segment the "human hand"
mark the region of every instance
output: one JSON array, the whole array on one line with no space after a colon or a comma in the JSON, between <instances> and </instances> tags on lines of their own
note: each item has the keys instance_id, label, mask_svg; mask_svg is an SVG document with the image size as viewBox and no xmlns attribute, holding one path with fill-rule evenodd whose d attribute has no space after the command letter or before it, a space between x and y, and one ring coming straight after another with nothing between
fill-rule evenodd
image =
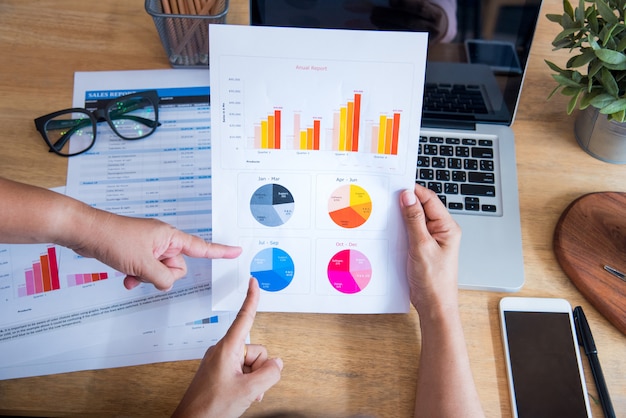
<instances>
[{"instance_id":1,"label":"human hand","mask_svg":"<svg viewBox=\"0 0 626 418\"><path fill-rule=\"evenodd\" d=\"M201 238L183 232L168 224L155 219L144 219L127 217L93 209L89 230L81 231L79 243L67 245L80 255L94 258L127 275L124 280L125 287L130 290L143 282L152 283L158 290L169 290L175 282L188 272L183 255L198 258L236 258L241 252L241 248L206 242Z\"/></svg>"},{"instance_id":2,"label":"human hand","mask_svg":"<svg viewBox=\"0 0 626 418\"><path fill-rule=\"evenodd\" d=\"M452 309L458 309L457 297L458 293L457 287L458 261L461 233L461 229L451 216L443 204L434 192L416 184L414 191L407 190L402 193L400 205L409 239L409 251L407 263L407 272L411 301L420 315L428 315L435 308L448 307Z\"/></svg>"},{"instance_id":3,"label":"human hand","mask_svg":"<svg viewBox=\"0 0 626 418\"><path fill-rule=\"evenodd\" d=\"M245 339L252 327L259 299L260 292L257 280L251 277L247 296L235 320L222 340L208 349L195 376L175 412L173 417L238 417L244 413L254 401L261 401L265 392L280 380L283 363L279 358L269 359L266 348L261 345L245 345Z\"/></svg>"}]
</instances>

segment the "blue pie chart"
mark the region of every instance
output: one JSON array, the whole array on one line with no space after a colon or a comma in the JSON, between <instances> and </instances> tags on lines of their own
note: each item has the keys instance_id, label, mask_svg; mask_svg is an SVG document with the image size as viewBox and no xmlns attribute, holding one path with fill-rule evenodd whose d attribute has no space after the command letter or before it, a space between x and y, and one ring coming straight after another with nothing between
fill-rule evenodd
<instances>
[{"instance_id":1,"label":"blue pie chart","mask_svg":"<svg viewBox=\"0 0 626 418\"><path fill-rule=\"evenodd\" d=\"M280 291L286 288L292 282L294 275L294 264L292 258L284 250L273 247L264 249L257 253L253 258L251 262L250 269L251 276L257 279L260 288L265 291L274 292Z\"/></svg>"},{"instance_id":2,"label":"blue pie chart","mask_svg":"<svg viewBox=\"0 0 626 418\"><path fill-rule=\"evenodd\" d=\"M258 188L252 195L250 202L250 210L256 221L265 226L272 227L280 226L287 222L293 214L295 204L293 196L289 190L283 186L278 184L267 184Z\"/></svg>"}]
</instances>

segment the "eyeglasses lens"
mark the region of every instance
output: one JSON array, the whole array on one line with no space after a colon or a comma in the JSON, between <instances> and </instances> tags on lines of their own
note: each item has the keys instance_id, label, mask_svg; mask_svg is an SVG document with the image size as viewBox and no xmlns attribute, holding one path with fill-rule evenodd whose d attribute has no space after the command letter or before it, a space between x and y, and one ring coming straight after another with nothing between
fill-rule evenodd
<instances>
[{"instance_id":1,"label":"eyeglasses lens","mask_svg":"<svg viewBox=\"0 0 626 418\"><path fill-rule=\"evenodd\" d=\"M155 104L146 97L138 96L127 98L121 98L107 109L109 120L111 120L116 133L121 137L125 139L140 139L152 134L158 125Z\"/></svg>"},{"instance_id":2,"label":"eyeglasses lens","mask_svg":"<svg viewBox=\"0 0 626 418\"><path fill-rule=\"evenodd\" d=\"M94 132L95 126L89 116L83 113L71 112L59 115L45 123L45 133L50 146L62 155L72 155L83 151L91 147L94 141Z\"/></svg>"}]
</instances>

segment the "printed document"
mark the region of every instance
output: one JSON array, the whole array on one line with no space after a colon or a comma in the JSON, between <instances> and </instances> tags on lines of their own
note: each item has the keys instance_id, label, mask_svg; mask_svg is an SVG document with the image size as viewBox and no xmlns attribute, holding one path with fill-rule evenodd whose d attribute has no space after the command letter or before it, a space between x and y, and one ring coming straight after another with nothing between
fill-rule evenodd
<instances>
[{"instance_id":1,"label":"printed document","mask_svg":"<svg viewBox=\"0 0 626 418\"><path fill-rule=\"evenodd\" d=\"M122 274L95 260L82 257L67 249L53 245L1 245L0 250L0 306L3 314L0 323L0 379L156 362L202 358L206 350L223 336L235 317L229 312L214 312L211 308L211 260L187 259L189 273L168 292L157 291L151 284L143 284L131 291L124 288ZM119 95L155 88L160 96L160 126L152 136L137 141L125 141L113 134L106 123L99 124L95 146L88 152L69 159L66 193L97 208L135 217L155 217L207 240L211 239L210 98L208 70L156 70L140 71L75 73L74 107L95 107Z\"/></svg>"},{"instance_id":2,"label":"printed document","mask_svg":"<svg viewBox=\"0 0 626 418\"><path fill-rule=\"evenodd\" d=\"M414 188L428 35L418 33L213 25L210 30L213 201L213 240L243 247L243 254L234 262L213 261L213 308L230 311L241 306L249 276L256 277L263 291L259 307L262 311L345 313L381 313L408 312L409 304L405 272L407 239L398 204L401 191Z\"/></svg>"}]
</instances>

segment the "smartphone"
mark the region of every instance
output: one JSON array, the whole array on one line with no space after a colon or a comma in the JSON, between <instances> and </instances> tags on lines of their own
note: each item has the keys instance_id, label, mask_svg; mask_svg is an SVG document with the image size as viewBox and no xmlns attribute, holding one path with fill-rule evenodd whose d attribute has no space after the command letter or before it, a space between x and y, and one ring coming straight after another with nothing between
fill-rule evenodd
<instances>
[{"instance_id":1,"label":"smartphone","mask_svg":"<svg viewBox=\"0 0 626 418\"><path fill-rule=\"evenodd\" d=\"M571 305L565 299L549 298L505 297L499 302L499 309L513 416L521 418L563 417L576 418L591 417L591 413L576 334Z\"/></svg>"},{"instance_id":2,"label":"smartphone","mask_svg":"<svg viewBox=\"0 0 626 418\"><path fill-rule=\"evenodd\" d=\"M465 41L465 46L468 62L474 64L487 64L495 73L504 74L522 74L522 68L517 53L513 44L509 42L501 41L493 41L485 40L471 39Z\"/></svg>"}]
</instances>

